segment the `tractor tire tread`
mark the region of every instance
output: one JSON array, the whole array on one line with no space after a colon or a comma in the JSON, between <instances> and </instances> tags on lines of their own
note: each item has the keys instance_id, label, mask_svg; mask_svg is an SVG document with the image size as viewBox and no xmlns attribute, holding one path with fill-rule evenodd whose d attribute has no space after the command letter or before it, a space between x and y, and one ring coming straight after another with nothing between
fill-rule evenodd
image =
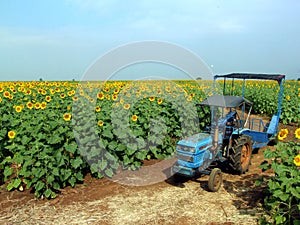
<instances>
[{"instance_id":1,"label":"tractor tire tread","mask_svg":"<svg viewBox=\"0 0 300 225\"><path fill-rule=\"evenodd\" d=\"M229 157L229 165L235 174L236 173L240 175L243 174L248 171L251 162L252 150L252 146L251 142L250 137L243 135L234 140L234 143L231 149L231 151ZM246 143L250 149L250 153L249 160L245 167L246 168L242 168L241 161L242 148Z\"/></svg>"}]
</instances>

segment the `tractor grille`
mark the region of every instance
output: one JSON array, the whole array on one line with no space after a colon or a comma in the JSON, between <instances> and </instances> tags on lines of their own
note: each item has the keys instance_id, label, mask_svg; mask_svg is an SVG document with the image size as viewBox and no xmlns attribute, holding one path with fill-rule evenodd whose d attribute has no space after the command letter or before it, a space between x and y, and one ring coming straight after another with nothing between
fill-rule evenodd
<instances>
[{"instance_id":1,"label":"tractor grille","mask_svg":"<svg viewBox=\"0 0 300 225\"><path fill-rule=\"evenodd\" d=\"M192 156L182 155L178 155L178 159L183 160L181 161L194 162L194 160Z\"/></svg>"}]
</instances>

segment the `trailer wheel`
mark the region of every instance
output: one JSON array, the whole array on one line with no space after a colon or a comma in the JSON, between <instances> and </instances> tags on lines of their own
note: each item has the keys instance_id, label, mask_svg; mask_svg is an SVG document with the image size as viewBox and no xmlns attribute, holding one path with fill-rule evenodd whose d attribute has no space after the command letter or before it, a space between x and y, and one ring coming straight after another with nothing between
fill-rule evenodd
<instances>
[{"instance_id":1,"label":"trailer wheel","mask_svg":"<svg viewBox=\"0 0 300 225\"><path fill-rule=\"evenodd\" d=\"M271 138L268 144L270 146L276 146L274 145L278 144L279 141L278 137L279 129L277 126L277 130L273 137Z\"/></svg>"},{"instance_id":2,"label":"trailer wheel","mask_svg":"<svg viewBox=\"0 0 300 225\"><path fill-rule=\"evenodd\" d=\"M222 184L222 174L220 169L218 168L214 168L211 172L209 177L208 184L208 189L213 192L217 192L220 188Z\"/></svg>"},{"instance_id":3,"label":"trailer wheel","mask_svg":"<svg viewBox=\"0 0 300 225\"><path fill-rule=\"evenodd\" d=\"M232 148L230 149L229 162L230 167L237 173L239 174L243 174L248 171L249 166L251 161L252 151L252 144L251 140L249 136L248 136L243 135L232 141L234 142Z\"/></svg>"}]
</instances>

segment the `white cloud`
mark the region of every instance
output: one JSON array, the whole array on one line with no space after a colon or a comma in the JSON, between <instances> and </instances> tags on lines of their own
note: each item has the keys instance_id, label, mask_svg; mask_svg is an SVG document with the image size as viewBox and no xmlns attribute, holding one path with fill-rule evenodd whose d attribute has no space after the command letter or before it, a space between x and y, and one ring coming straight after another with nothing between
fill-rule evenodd
<instances>
[{"instance_id":1,"label":"white cloud","mask_svg":"<svg viewBox=\"0 0 300 225\"><path fill-rule=\"evenodd\" d=\"M146 31L150 33L157 32L164 32L166 27L165 28L165 24L158 20L154 18L148 17L144 18L141 18L137 20L132 22L129 26L131 29L136 30L143 30L144 32Z\"/></svg>"},{"instance_id":2,"label":"white cloud","mask_svg":"<svg viewBox=\"0 0 300 225\"><path fill-rule=\"evenodd\" d=\"M111 0L65 0L68 5L88 14L93 13L99 21L104 32L122 33L128 37L145 38L169 38L173 39L177 37L188 37L200 35L208 35L227 32L243 32L246 26L243 20L236 20L242 15L248 14L243 12L244 6L241 6L241 3L234 3L230 1L223 2L222 0L203 1L193 0L184 1L168 0L161 1L155 0L151 1L147 0L129 0L125 1ZM238 8L240 10L234 10Z\"/></svg>"},{"instance_id":3,"label":"white cloud","mask_svg":"<svg viewBox=\"0 0 300 225\"><path fill-rule=\"evenodd\" d=\"M48 42L50 41L48 36L45 35L31 29L17 28L6 28L0 27L0 45L4 46L8 46L10 45L14 46L25 45L39 43L44 42L42 43Z\"/></svg>"},{"instance_id":4,"label":"white cloud","mask_svg":"<svg viewBox=\"0 0 300 225\"><path fill-rule=\"evenodd\" d=\"M221 31L230 32L240 32L245 30L245 26L240 23L236 21L230 20L227 20L219 22L219 24L217 24L219 27Z\"/></svg>"},{"instance_id":5,"label":"white cloud","mask_svg":"<svg viewBox=\"0 0 300 225\"><path fill-rule=\"evenodd\" d=\"M98 14L108 14L115 10L117 8L120 1L116 0L65 0L66 4L69 6L75 7L83 11L92 12L94 12Z\"/></svg>"},{"instance_id":6,"label":"white cloud","mask_svg":"<svg viewBox=\"0 0 300 225\"><path fill-rule=\"evenodd\" d=\"M92 44L88 41L97 39L99 36L98 32L88 28L80 27L67 26L54 29L27 28L14 28L0 27L0 46L7 46L13 47L24 46L42 46L40 45L51 47L75 47L79 45L86 46Z\"/></svg>"}]
</instances>

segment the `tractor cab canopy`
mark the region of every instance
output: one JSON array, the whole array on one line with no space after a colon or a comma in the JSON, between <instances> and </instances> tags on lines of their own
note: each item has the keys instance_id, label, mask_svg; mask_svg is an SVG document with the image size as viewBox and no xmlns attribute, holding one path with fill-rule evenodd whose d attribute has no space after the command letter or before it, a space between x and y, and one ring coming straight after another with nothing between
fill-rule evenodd
<instances>
[{"instance_id":1,"label":"tractor cab canopy","mask_svg":"<svg viewBox=\"0 0 300 225\"><path fill-rule=\"evenodd\" d=\"M200 105L214 106L218 107L229 108L234 108L238 107L242 104L245 103L248 105L252 106L252 102L251 102L243 97L239 96L228 96L218 95L214 95L207 98L207 99L200 103Z\"/></svg>"},{"instance_id":2,"label":"tractor cab canopy","mask_svg":"<svg viewBox=\"0 0 300 225\"><path fill-rule=\"evenodd\" d=\"M285 79L285 75L279 74L263 74L245 73L230 73L232 74L220 75L216 75L215 74L214 79L222 78L227 79L225 78L238 79L249 79L266 80L274 80L278 82L280 84L283 79Z\"/></svg>"}]
</instances>

